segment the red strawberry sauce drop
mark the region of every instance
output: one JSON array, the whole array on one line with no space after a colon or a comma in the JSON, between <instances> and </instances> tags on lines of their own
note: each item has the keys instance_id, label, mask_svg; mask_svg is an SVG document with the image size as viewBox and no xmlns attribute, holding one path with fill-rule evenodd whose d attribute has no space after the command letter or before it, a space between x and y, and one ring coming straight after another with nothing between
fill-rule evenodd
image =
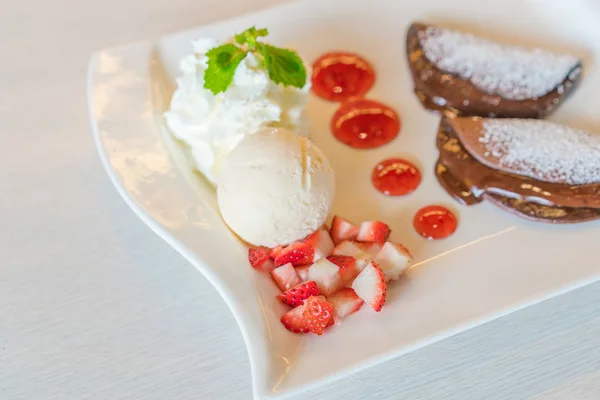
<instances>
[{"instance_id":1,"label":"red strawberry sauce drop","mask_svg":"<svg viewBox=\"0 0 600 400\"><path fill-rule=\"evenodd\" d=\"M388 143L394 139L398 134L400 130L400 120L396 112L386 105L376 101L362 98L353 98L342 104L333 117L331 123L331 129L335 137L343 143L353 148L366 149L379 147Z\"/></svg>"},{"instance_id":2,"label":"red strawberry sauce drop","mask_svg":"<svg viewBox=\"0 0 600 400\"><path fill-rule=\"evenodd\" d=\"M413 192L419 185L421 181L421 175L416 166L407 160L396 158L392 158L379 162L373 170L371 179L373 185L377 190L385 195L392 196L402 196Z\"/></svg>"},{"instance_id":3,"label":"red strawberry sauce drop","mask_svg":"<svg viewBox=\"0 0 600 400\"><path fill-rule=\"evenodd\" d=\"M431 205L420 209L416 214L413 220L413 224L416 231L422 236L427 239L434 240L446 238L454 233L457 228L457 220L453 213L444 207L436 205Z\"/></svg>"},{"instance_id":4,"label":"red strawberry sauce drop","mask_svg":"<svg viewBox=\"0 0 600 400\"><path fill-rule=\"evenodd\" d=\"M363 96L372 86L375 80L375 74L371 65L365 60L356 54L343 52L331 52L325 54L315 61L313 65L312 82L312 90L318 96L326 100L333 101L343 101L351 97L358 96Z\"/></svg>"}]
</instances>

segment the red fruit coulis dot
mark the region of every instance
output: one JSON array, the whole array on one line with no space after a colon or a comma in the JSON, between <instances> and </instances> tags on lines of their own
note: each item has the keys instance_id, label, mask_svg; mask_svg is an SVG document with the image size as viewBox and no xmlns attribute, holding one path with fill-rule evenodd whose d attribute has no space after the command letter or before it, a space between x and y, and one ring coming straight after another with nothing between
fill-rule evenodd
<instances>
[{"instance_id":1,"label":"red fruit coulis dot","mask_svg":"<svg viewBox=\"0 0 600 400\"><path fill-rule=\"evenodd\" d=\"M312 76L312 90L318 96L326 100L333 101L343 101L351 97L358 96L363 96L372 86L375 80L375 74L371 65L365 60L356 54L343 52L331 52L325 54L314 62Z\"/></svg>"},{"instance_id":2,"label":"red fruit coulis dot","mask_svg":"<svg viewBox=\"0 0 600 400\"><path fill-rule=\"evenodd\" d=\"M415 216L413 222L414 227L420 235L427 239L434 240L446 238L454 233L457 228L457 220L453 213L444 207L436 205L431 205L423 208L418 211Z\"/></svg>"},{"instance_id":3,"label":"red fruit coulis dot","mask_svg":"<svg viewBox=\"0 0 600 400\"><path fill-rule=\"evenodd\" d=\"M335 113L331 122L331 129L335 137L343 143L353 148L366 149L379 147L388 143L394 139L398 134L401 126L399 117L393 109L382 103L372 100L361 98L353 98L342 104L339 109Z\"/></svg>"},{"instance_id":4,"label":"red fruit coulis dot","mask_svg":"<svg viewBox=\"0 0 600 400\"><path fill-rule=\"evenodd\" d=\"M374 187L380 192L385 195L392 196L401 196L406 195L414 191L419 185L421 181L421 174L415 165L406 160L398 158L391 158L378 163L373 170L371 179Z\"/></svg>"}]
</instances>

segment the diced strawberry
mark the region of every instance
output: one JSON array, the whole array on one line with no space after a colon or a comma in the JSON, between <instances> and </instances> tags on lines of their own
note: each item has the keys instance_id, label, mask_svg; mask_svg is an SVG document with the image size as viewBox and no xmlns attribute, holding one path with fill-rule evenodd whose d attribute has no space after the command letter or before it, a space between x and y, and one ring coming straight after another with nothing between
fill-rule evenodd
<instances>
[{"instance_id":1,"label":"diced strawberry","mask_svg":"<svg viewBox=\"0 0 600 400\"><path fill-rule=\"evenodd\" d=\"M295 242L284 248L275 258L274 261L276 266L280 266L285 264L290 263L294 266L297 266L313 262L314 256L314 248L310 244L303 242Z\"/></svg>"},{"instance_id":2,"label":"diced strawberry","mask_svg":"<svg viewBox=\"0 0 600 400\"><path fill-rule=\"evenodd\" d=\"M352 282L360 272L356 266L357 261L354 257L343 255L332 255L328 257L327 256L327 260L334 264L338 266L340 276L342 280L345 285L351 284Z\"/></svg>"},{"instance_id":3,"label":"diced strawberry","mask_svg":"<svg viewBox=\"0 0 600 400\"><path fill-rule=\"evenodd\" d=\"M323 298L315 296L310 296L305 302L305 307L303 312L303 316L307 327L310 331L318 335L322 335L325 329L329 326L333 324L333 315L334 309L333 305Z\"/></svg>"},{"instance_id":4,"label":"diced strawberry","mask_svg":"<svg viewBox=\"0 0 600 400\"><path fill-rule=\"evenodd\" d=\"M346 240L352 241L355 240L358 234L358 228L350 222L338 216L334 216L331 226L330 234L334 244L337 245L342 242Z\"/></svg>"},{"instance_id":5,"label":"diced strawberry","mask_svg":"<svg viewBox=\"0 0 600 400\"><path fill-rule=\"evenodd\" d=\"M356 245L364 251L368 253L371 257L375 257L379 252L382 248L385 242L355 242Z\"/></svg>"},{"instance_id":6,"label":"diced strawberry","mask_svg":"<svg viewBox=\"0 0 600 400\"><path fill-rule=\"evenodd\" d=\"M320 229L315 232L302 241L312 246L314 250L314 256L312 261L315 262L319 259L330 255L334 247L334 245L328 231L323 229Z\"/></svg>"},{"instance_id":7,"label":"diced strawberry","mask_svg":"<svg viewBox=\"0 0 600 400\"><path fill-rule=\"evenodd\" d=\"M340 275L338 266L332 263L325 258L321 258L308 269L309 280L315 281L320 291L323 295L328 296L332 294L343 286L343 282Z\"/></svg>"},{"instance_id":8,"label":"diced strawberry","mask_svg":"<svg viewBox=\"0 0 600 400\"><path fill-rule=\"evenodd\" d=\"M306 306L307 305L303 304L289 311L282 316L280 320L287 330L296 333L308 333L309 329L306 323L306 321L303 315Z\"/></svg>"},{"instance_id":9,"label":"diced strawberry","mask_svg":"<svg viewBox=\"0 0 600 400\"><path fill-rule=\"evenodd\" d=\"M274 280L281 291L285 291L301 283L300 279L291 263L286 264L278 267L271 271L271 275Z\"/></svg>"},{"instance_id":10,"label":"diced strawberry","mask_svg":"<svg viewBox=\"0 0 600 400\"><path fill-rule=\"evenodd\" d=\"M314 281L309 281L300 284L289 289L284 292L280 293L277 298L284 303L292 307L295 307L299 305L304 304L304 300L311 296L315 296L319 295L319 289Z\"/></svg>"},{"instance_id":11,"label":"diced strawberry","mask_svg":"<svg viewBox=\"0 0 600 400\"><path fill-rule=\"evenodd\" d=\"M307 265L303 265L296 267L295 268L297 273L301 281L304 282L308 281L308 271L312 264L305 264Z\"/></svg>"},{"instance_id":12,"label":"diced strawberry","mask_svg":"<svg viewBox=\"0 0 600 400\"><path fill-rule=\"evenodd\" d=\"M391 242L386 242L379 253L375 256L373 260L381 269L386 277L386 281L397 280L404 271L409 267L413 260L412 256L406 247L400 244L396 244Z\"/></svg>"},{"instance_id":13,"label":"diced strawberry","mask_svg":"<svg viewBox=\"0 0 600 400\"><path fill-rule=\"evenodd\" d=\"M334 307L334 317L338 323L342 319L351 314L359 310L363 306L364 302L355 292L352 288L343 288L335 294L327 299Z\"/></svg>"},{"instance_id":14,"label":"diced strawberry","mask_svg":"<svg viewBox=\"0 0 600 400\"><path fill-rule=\"evenodd\" d=\"M365 221L360 224L358 233L357 240L363 242L383 242L387 240L391 232L390 228L387 224L377 221Z\"/></svg>"},{"instance_id":15,"label":"diced strawberry","mask_svg":"<svg viewBox=\"0 0 600 400\"><path fill-rule=\"evenodd\" d=\"M354 277L360 273L364 269L368 263L372 258L369 253L365 252L359 247L357 242L344 241L334 248L332 255L344 255L354 257L356 260L356 273Z\"/></svg>"},{"instance_id":16,"label":"diced strawberry","mask_svg":"<svg viewBox=\"0 0 600 400\"><path fill-rule=\"evenodd\" d=\"M249 248L248 255L249 261L253 268L260 271L265 272L269 272L273 270L275 266L269 255L270 250L267 247L261 246Z\"/></svg>"},{"instance_id":17,"label":"diced strawberry","mask_svg":"<svg viewBox=\"0 0 600 400\"><path fill-rule=\"evenodd\" d=\"M344 241L337 245L332 251L332 255L344 255L353 257L357 259L371 259L370 255L359 247L356 242Z\"/></svg>"},{"instance_id":18,"label":"diced strawberry","mask_svg":"<svg viewBox=\"0 0 600 400\"><path fill-rule=\"evenodd\" d=\"M273 260L279 256L285 247L286 246L280 245L270 249L269 255Z\"/></svg>"},{"instance_id":19,"label":"diced strawberry","mask_svg":"<svg viewBox=\"0 0 600 400\"><path fill-rule=\"evenodd\" d=\"M387 287L384 273L376 263L370 262L367 266L358 276L353 282L352 287L358 296L368 304L377 312L381 311L386 299L386 295Z\"/></svg>"}]
</instances>

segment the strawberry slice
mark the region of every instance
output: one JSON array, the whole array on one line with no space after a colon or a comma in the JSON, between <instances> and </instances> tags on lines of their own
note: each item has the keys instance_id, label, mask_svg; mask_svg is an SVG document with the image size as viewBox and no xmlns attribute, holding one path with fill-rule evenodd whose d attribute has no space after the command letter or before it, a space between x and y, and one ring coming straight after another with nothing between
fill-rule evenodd
<instances>
[{"instance_id":1,"label":"strawberry slice","mask_svg":"<svg viewBox=\"0 0 600 400\"><path fill-rule=\"evenodd\" d=\"M354 257L356 260L356 276L365 268L368 263L372 258L369 253L365 252L359 247L357 242L344 241L334 248L332 255L342 255Z\"/></svg>"},{"instance_id":2,"label":"strawberry slice","mask_svg":"<svg viewBox=\"0 0 600 400\"><path fill-rule=\"evenodd\" d=\"M314 256L312 262L316 262L319 258L327 257L332 251L334 247L334 244L327 230L321 229L315 232L302 241L312 246L314 250Z\"/></svg>"},{"instance_id":3,"label":"strawberry slice","mask_svg":"<svg viewBox=\"0 0 600 400\"><path fill-rule=\"evenodd\" d=\"M286 246L279 245L275 247L270 249L269 255L273 260L279 256L285 247Z\"/></svg>"},{"instance_id":4,"label":"strawberry slice","mask_svg":"<svg viewBox=\"0 0 600 400\"><path fill-rule=\"evenodd\" d=\"M386 281L395 280L399 279L400 275L409 267L413 260L413 258L408 249L402 245L391 242L386 242L379 253L372 259L381 269L386 277Z\"/></svg>"},{"instance_id":5,"label":"strawberry slice","mask_svg":"<svg viewBox=\"0 0 600 400\"><path fill-rule=\"evenodd\" d=\"M340 276L342 280L344 285L352 284L352 282L360 272L356 266L357 261L354 257L343 255L332 255L328 257L327 256L327 260L334 264L338 266Z\"/></svg>"},{"instance_id":6,"label":"strawberry slice","mask_svg":"<svg viewBox=\"0 0 600 400\"><path fill-rule=\"evenodd\" d=\"M331 226L330 234L334 244L337 245L342 242L346 240L352 241L355 240L358 234L358 228L350 222L338 216L334 216Z\"/></svg>"},{"instance_id":7,"label":"strawberry slice","mask_svg":"<svg viewBox=\"0 0 600 400\"><path fill-rule=\"evenodd\" d=\"M382 248L385 242L355 242L356 245L364 251L369 254L371 258L375 257L380 251Z\"/></svg>"},{"instance_id":8,"label":"strawberry slice","mask_svg":"<svg viewBox=\"0 0 600 400\"><path fill-rule=\"evenodd\" d=\"M371 261L364 270L357 277L352 284L352 288L360 298L364 300L368 304L377 312L381 311L386 299L386 293L387 289L385 276L383 272L377 264Z\"/></svg>"},{"instance_id":9,"label":"strawberry slice","mask_svg":"<svg viewBox=\"0 0 600 400\"><path fill-rule=\"evenodd\" d=\"M295 242L281 250L274 260L276 266L280 266L285 264L290 263L294 266L297 266L313 262L315 252L313 247L309 243L303 242Z\"/></svg>"},{"instance_id":10,"label":"strawberry slice","mask_svg":"<svg viewBox=\"0 0 600 400\"><path fill-rule=\"evenodd\" d=\"M295 268L296 271L299 277L302 282L305 282L309 280L308 275L308 271L312 264L306 264L308 265L303 265L296 267Z\"/></svg>"},{"instance_id":11,"label":"strawberry slice","mask_svg":"<svg viewBox=\"0 0 600 400\"><path fill-rule=\"evenodd\" d=\"M333 324L333 315L334 309L333 305L323 298L315 296L310 296L305 302L305 307L303 311L303 315L307 328L312 332L318 335L322 335L325 329L329 326Z\"/></svg>"},{"instance_id":12,"label":"strawberry slice","mask_svg":"<svg viewBox=\"0 0 600 400\"><path fill-rule=\"evenodd\" d=\"M264 272L269 272L273 270L275 266L269 255L270 249L264 246L255 247L249 248L248 255L249 261L252 267L257 270Z\"/></svg>"},{"instance_id":13,"label":"strawberry slice","mask_svg":"<svg viewBox=\"0 0 600 400\"><path fill-rule=\"evenodd\" d=\"M319 295L319 289L314 281L309 281L300 284L289 289L284 292L280 293L277 298L284 303L292 307L296 307L303 304L305 300L311 296L315 296Z\"/></svg>"},{"instance_id":14,"label":"strawberry slice","mask_svg":"<svg viewBox=\"0 0 600 400\"><path fill-rule=\"evenodd\" d=\"M285 291L301 283L300 279L291 263L286 264L278 267L271 271L271 275L274 280L281 291Z\"/></svg>"},{"instance_id":15,"label":"strawberry slice","mask_svg":"<svg viewBox=\"0 0 600 400\"><path fill-rule=\"evenodd\" d=\"M338 322L343 319L349 315L354 313L358 311L362 306L364 302L355 292L352 288L343 288L334 295L328 298L328 300L334 307L334 319Z\"/></svg>"},{"instance_id":16,"label":"strawberry slice","mask_svg":"<svg viewBox=\"0 0 600 400\"><path fill-rule=\"evenodd\" d=\"M376 221L365 221L360 224L358 233L357 240L361 242L385 242L388 238L391 232L391 231L388 225L382 222Z\"/></svg>"},{"instance_id":17,"label":"strawberry slice","mask_svg":"<svg viewBox=\"0 0 600 400\"><path fill-rule=\"evenodd\" d=\"M289 311L282 316L280 320L283 325L290 331L296 333L308 333L309 329L306 323L306 321L303 315L304 309L305 311L306 304L303 304Z\"/></svg>"},{"instance_id":18,"label":"strawberry slice","mask_svg":"<svg viewBox=\"0 0 600 400\"><path fill-rule=\"evenodd\" d=\"M342 287L344 283L343 282L340 275L338 266L334 264L325 258L322 258L315 263L309 268L308 273L309 280L315 281L321 293L327 296L331 295Z\"/></svg>"}]
</instances>

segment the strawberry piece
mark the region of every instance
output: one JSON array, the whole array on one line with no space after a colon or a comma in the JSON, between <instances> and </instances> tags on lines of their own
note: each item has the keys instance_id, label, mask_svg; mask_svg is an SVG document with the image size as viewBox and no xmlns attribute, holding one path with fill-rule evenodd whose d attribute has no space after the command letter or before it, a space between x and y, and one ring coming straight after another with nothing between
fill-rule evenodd
<instances>
[{"instance_id":1,"label":"strawberry piece","mask_svg":"<svg viewBox=\"0 0 600 400\"><path fill-rule=\"evenodd\" d=\"M377 312L381 311L386 299L386 293L387 289L385 276L383 272L377 264L371 261L364 270L357 277L352 284L352 288L360 298L364 300L368 304Z\"/></svg>"},{"instance_id":2,"label":"strawberry piece","mask_svg":"<svg viewBox=\"0 0 600 400\"><path fill-rule=\"evenodd\" d=\"M260 271L265 272L269 272L273 270L275 266L269 255L270 250L267 247L261 246L249 248L248 255L249 261L253 268Z\"/></svg>"},{"instance_id":3,"label":"strawberry piece","mask_svg":"<svg viewBox=\"0 0 600 400\"><path fill-rule=\"evenodd\" d=\"M286 264L278 267L271 271L271 275L274 280L281 291L285 291L301 283L300 279L291 263Z\"/></svg>"},{"instance_id":4,"label":"strawberry piece","mask_svg":"<svg viewBox=\"0 0 600 400\"><path fill-rule=\"evenodd\" d=\"M308 273L309 280L315 281L318 287L320 292L326 296L329 296L341 288L344 284L340 275L338 266L334 264L325 258L322 258L315 263L309 268Z\"/></svg>"},{"instance_id":5,"label":"strawberry piece","mask_svg":"<svg viewBox=\"0 0 600 400\"><path fill-rule=\"evenodd\" d=\"M279 245L271 249L269 255L273 260L279 256L285 247L286 246Z\"/></svg>"},{"instance_id":6,"label":"strawberry piece","mask_svg":"<svg viewBox=\"0 0 600 400\"><path fill-rule=\"evenodd\" d=\"M313 262L314 256L314 248L310 244L303 242L295 242L281 250L281 252L275 257L274 261L276 266L280 266L285 264L290 263L294 266L298 266L303 264L307 264Z\"/></svg>"},{"instance_id":7,"label":"strawberry piece","mask_svg":"<svg viewBox=\"0 0 600 400\"><path fill-rule=\"evenodd\" d=\"M386 242L379 253L375 256L373 260L381 269L386 277L386 281L395 280L399 279L400 275L409 267L413 260L413 258L408 249L402 245L390 242Z\"/></svg>"},{"instance_id":8,"label":"strawberry piece","mask_svg":"<svg viewBox=\"0 0 600 400\"><path fill-rule=\"evenodd\" d=\"M306 306L307 305L303 304L289 311L282 316L280 320L283 325L290 331L296 333L308 333L309 329L306 323L306 321L303 315Z\"/></svg>"},{"instance_id":9,"label":"strawberry piece","mask_svg":"<svg viewBox=\"0 0 600 400\"><path fill-rule=\"evenodd\" d=\"M355 242L356 245L364 251L369 254L371 258L375 257L380 251L382 248L385 242Z\"/></svg>"},{"instance_id":10,"label":"strawberry piece","mask_svg":"<svg viewBox=\"0 0 600 400\"><path fill-rule=\"evenodd\" d=\"M332 255L344 255L354 257L356 260L356 274L354 277L360 273L364 269L368 263L372 258L368 253L364 251L359 247L357 242L344 241L334 248Z\"/></svg>"},{"instance_id":11,"label":"strawberry piece","mask_svg":"<svg viewBox=\"0 0 600 400\"><path fill-rule=\"evenodd\" d=\"M360 224L358 233L357 240L361 242L385 242L388 238L391 232L390 228L387 224L377 221L365 221Z\"/></svg>"},{"instance_id":12,"label":"strawberry piece","mask_svg":"<svg viewBox=\"0 0 600 400\"><path fill-rule=\"evenodd\" d=\"M334 309L333 305L323 298L315 296L311 296L306 300L304 308L303 315L307 328L312 332L318 335L322 335L325 329L329 326L333 324L333 315Z\"/></svg>"},{"instance_id":13,"label":"strawberry piece","mask_svg":"<svg viewBox=\"0 0 600 400\"><path fill-rule=\"evenodd\" d=\"M349 315L358 311L362 306L364 302L355 292L352 288L343 288L334 295L328 298L328 300L334 307L334 317L337 322Z\"/></svg>"},{"instance_id":14,"label":"strawberry piece","mask_svg":"<svg viewBox=\"0 0 600 400\"><path fill-rule=\"evenodd\" d=\"M338 266L340 276L342 280L345 285L353 283L352 282L360 272L356 266L357 261L354 257L343 255L332 255L328 257L327 256L327 260L334 264Z\"/></svg>"},{"instance_id":15,"label":"strawberry piece","mask_svg":"<svg viewBox=\"0 0 600 400\"><path fill-rule=\"evenodd\" d=\"M347 240L351 241L356 240L358 233L358 228L350 222L338 216L334 216L331 226L330 234L334 244L337 245L342 242Z\"/></svg>"},{"instance_id":16,"label":"strawberry piece","mask_svg":"<svg viewBox=\"0 0 600 400\"><path fill-rule=\"evenodd\" d=\"M302 282L305 282L309 280L308 275L308 271L312 264L306 264L308 265L303 265L296 267L295 268L296 271L299 277Z\"/></svg>"},{"instance_id":17,"label":"strawberry piece","mask_svg":"<svg viewBox=\"0 0 600 400\"><path fill-rule=\"evenodd\" d=\"M314 250L314 256L312 262L316 262L319 258L327 257L332 251L334 247L334 244L327 230L321 229L315 232L302 241L312 246Z\"/></svg>"},{"instance_id":18,"label":"strawberry piece","mask_svg":"<svg viewBox=\"0 0 600 400\"><path fill-rule=\"evenodd\" d=\"M357 259L371 259L370 255L357 245L359 242L344 241L336 246L332 251L332 255L342 255L349 256L353 257Z\"/></svg>"},{"instance_id":19,"label":"strawberry piece","mask_svg":"<svg viewBox=\"0 0 600 400\"><path fill-rule=\"evenodd\" d=\"M277 298L284 303L292 307L296 307L303 304L305 300L311 296L315 296L319 295L319 289L314 281L309 281L300 284L289 289L284 292L280 293Z\"/></svg>"}]
</instances>

